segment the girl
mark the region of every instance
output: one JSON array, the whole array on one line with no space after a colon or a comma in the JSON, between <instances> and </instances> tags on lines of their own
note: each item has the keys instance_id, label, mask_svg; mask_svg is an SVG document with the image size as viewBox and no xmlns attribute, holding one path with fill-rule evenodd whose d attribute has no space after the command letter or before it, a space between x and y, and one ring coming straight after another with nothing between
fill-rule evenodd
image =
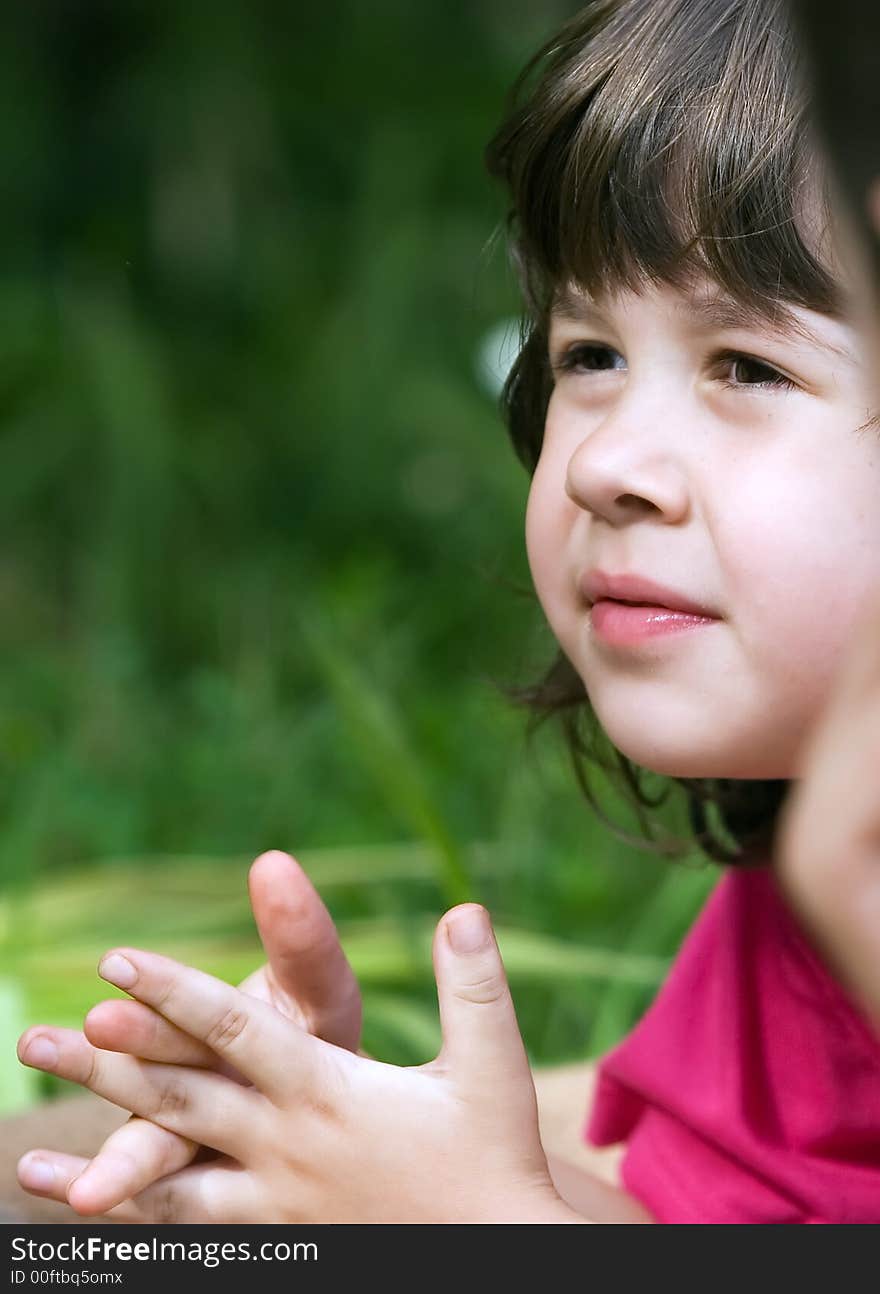
<instances>
[{"instance_id":1,"label":"girl","mask_svg":"<svg viewBox=\"0 0 880 1294\"><path fill-rule=\"evenodd\" d=\"M809 741L865 601L877 593L880 463L868 384L848 319L851 293L827 199L823 168L807 127L795 51L776 0L596 0L526 69L519 102L489 148L490 167L512 192L512 238L529 320L504 399L514 447L532 476L525 535L536 592L561 650L542 681L522 697L540 713L560 713L580 782L593 804L586 765L613 766L641 807L640 766L684 786L698 844L727 869L647 1016L604 1062L587 1132L595 1144L626 1142L622 1193L559 1194L539 1140L533 1087L494 940L483 910L468 904L443 918L433 946L444 1042L437 1061L400 1071L313 1036L270 1006L158 955L122 949L103 959L101 973L142 1005L98 1009L87 1037L39 1026L21 1039L21 1059L83 1083L166 1130L133 1125L144 1149L141 1168L127 1177L141 1193L114 1214L143 1221L471 1221L870 1222L880 1217L880 1042L806 939L781 898L770 864L789 781L803 776ZM41 1155L62 1198L79 1166ZM221 1158L174 1172L199 1142L221 1152Z\"/></svg>"}]
</instances>

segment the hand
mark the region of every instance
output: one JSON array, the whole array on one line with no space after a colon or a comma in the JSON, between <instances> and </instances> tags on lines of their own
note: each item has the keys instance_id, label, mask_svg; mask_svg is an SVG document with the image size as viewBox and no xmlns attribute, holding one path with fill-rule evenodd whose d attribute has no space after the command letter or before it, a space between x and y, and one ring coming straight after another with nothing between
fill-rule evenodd
<instances>
[{"instance_id":1,"label":"hand","mask_svg":"<svg viewBox=\"0 0 880 1294\"><path fill-rule=\"evenodd\" d=\"M782 886L830 965L880 1030L880 786L878 780L880 745L880 599L863 614L830 701L810 739L802 769L802 779L787 797L778 824L775 859Z\"/></svg>"},{"instance_id":2,"label":"hand","mask_svg":"<svg viewBox=\"0 0 880 1294\"><path fill-rule=\"evenodd\" d=\"M268 963L243 982L239 990L271 1006L300 1028L340 1047L356 1051L360 1041L362 1009L358 983L342 950L331 917L303 870L289 856L274 850L259 857L251 867L248 880L252 908ZM92 1161L45 1150L30 1151L19 1163L19 1181L27 1191L68 1203L81 1215L104 1214L166 1174L177 1171L192 1160L200 1148L197 1143L140 1118L133 1118L110 1136ZM76 1081L95 1055L95 1048L129 1053L148 1060L212 1069L224 1067L216 1054L140 1004L116 999L96 1005L84 1021L84 1034L36 1026L23 1035L18 1048L22 1060L35 1043L54 1043L59 1054L51 1072Z\"/></svg>"},{"instance_id":3,"label":"hand","mask_svg":"<svg viewBox=\"0 0 880 1294\"><path fill-rule=\"evenodd\" d=\"M470 903L448 912L437 928L433 948L443 1039L439 1057L421 1067L397 1068L347 1051L311 1035L271 1007L207 975L155 954L122 948L103 958L100 973L191 1038L193 1047L206 1047L249 1080L251 1088L203 1068L147 1063L108 1051L81 1055L80 1083L179 1135L213 1147L224 1156L210 1164L190 1166L163 1179L111 1213L121 1221L194 1223L341 1222L478 1222L583 1221L555 1192L540 1141L534 1088L498 949L484 909ZM50 1031L64 1047L64 1030Z\"/></svg>"}]
</instances>

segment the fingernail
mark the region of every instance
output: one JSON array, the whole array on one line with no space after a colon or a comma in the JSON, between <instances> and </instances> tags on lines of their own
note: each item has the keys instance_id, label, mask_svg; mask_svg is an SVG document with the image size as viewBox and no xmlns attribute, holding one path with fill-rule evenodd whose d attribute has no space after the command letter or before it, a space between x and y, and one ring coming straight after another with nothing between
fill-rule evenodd
<instances>
[{"instance_id":1,"label":"fingernail","mask_svg":"<svg viewBox=\"0 0 880 1294\"><path fill-rule=\"evenodd\" d=\"M485 909L475 905L455 914L447 923L447 933L452 950L459 954L468 954L477 952L485 948L489 942L489 925Z\"/></svg>"},{"instance_id":2,"label":"fingernail","mask_svg":"<svg viewBox=\"0 0 880 1294\"><path fill-rule=\"evenodd\" d=\"M108 982L122 989L128 989L136 983L138 976L136 969L128 959L119 954L112 954L103 958L98 969L98 974Z\"/></svg>"},{"instance_id":3,"label":"fingernail","mask_svg":"<svg viewBox=\"0 0 880 1294\"><path fill-rule=\"evenodd\" d=\"M18 1168L19 1181L25 1188L38 1191L44 1191L50 1189L54 1181L54 1169L44 1160L33 1157L27 1157L20 1162Z\"/></svg>"},{"instance_id":4,"label":"fingernail","mask_svg":"<svg viewBox=\"0 0 880 1294\"><path fill-rule=\"evenodd\" d=\"M45 1037L37 1037L30 1042L24 1052L24 1059L26 1064L39 1069L51 1070L55 1068L58 1062L58 1049L55 1043Z\"/></svg>"}]
</instances>

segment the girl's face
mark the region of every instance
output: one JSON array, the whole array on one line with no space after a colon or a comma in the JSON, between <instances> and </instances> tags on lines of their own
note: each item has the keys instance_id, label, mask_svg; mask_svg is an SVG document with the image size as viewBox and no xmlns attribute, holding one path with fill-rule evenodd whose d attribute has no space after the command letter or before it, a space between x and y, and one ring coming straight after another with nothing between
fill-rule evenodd
<instances>
[{"instance_id":1,"label":"girl's face","mask_svg":"<svg viewBox=\"0 0 880 1294\"><path fill-rule=\"evenodd\" d=\"M775 328L751 318L743 307L706 282L689 293L663 286L595 300L571 290L552 315L549 350L556 378L526 516L527 551L536 591L555 637L582 679L603 729L622 753L644 767L672 776L764 779L797 777L803 743L827 696L864 596L880 587L880 431L872 419L872 396L852 328L800 307L790 309L797 326ZM623 644L600 636L580 581L595 571L650 579L714 612L715 620Z\"/></svg>"}]
</instances>

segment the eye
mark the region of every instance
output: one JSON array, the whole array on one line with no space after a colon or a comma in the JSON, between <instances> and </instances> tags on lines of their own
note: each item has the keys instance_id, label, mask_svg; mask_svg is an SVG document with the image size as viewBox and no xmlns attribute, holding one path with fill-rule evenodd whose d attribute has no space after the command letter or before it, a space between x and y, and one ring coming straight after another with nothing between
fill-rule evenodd
<instances>
[{"instance_id":1,"label":"eye","mask_svg":"<svg viewBox=\"0 0 880 1294\"><path fill-rule=\"evenodd\" d=\"M719 366L723 375L721 379L724 385L731 389L765 389L774 388L782 390L795 389L795 383L771 365L752 356L735 352L729 352L718 357Z\"/></svg>"},{"instance_id":2,"label":"eye","mask_svg":"<svg viewBox=\"0 0 880 1294\"><path fill-rule=\"evenodd\" d=\"M555 373L595 373L625 369L626 362L622 355L611 347L598 343L575 343L559 353L551 356L551 367Z\"/></svg>"}]
</instances>

